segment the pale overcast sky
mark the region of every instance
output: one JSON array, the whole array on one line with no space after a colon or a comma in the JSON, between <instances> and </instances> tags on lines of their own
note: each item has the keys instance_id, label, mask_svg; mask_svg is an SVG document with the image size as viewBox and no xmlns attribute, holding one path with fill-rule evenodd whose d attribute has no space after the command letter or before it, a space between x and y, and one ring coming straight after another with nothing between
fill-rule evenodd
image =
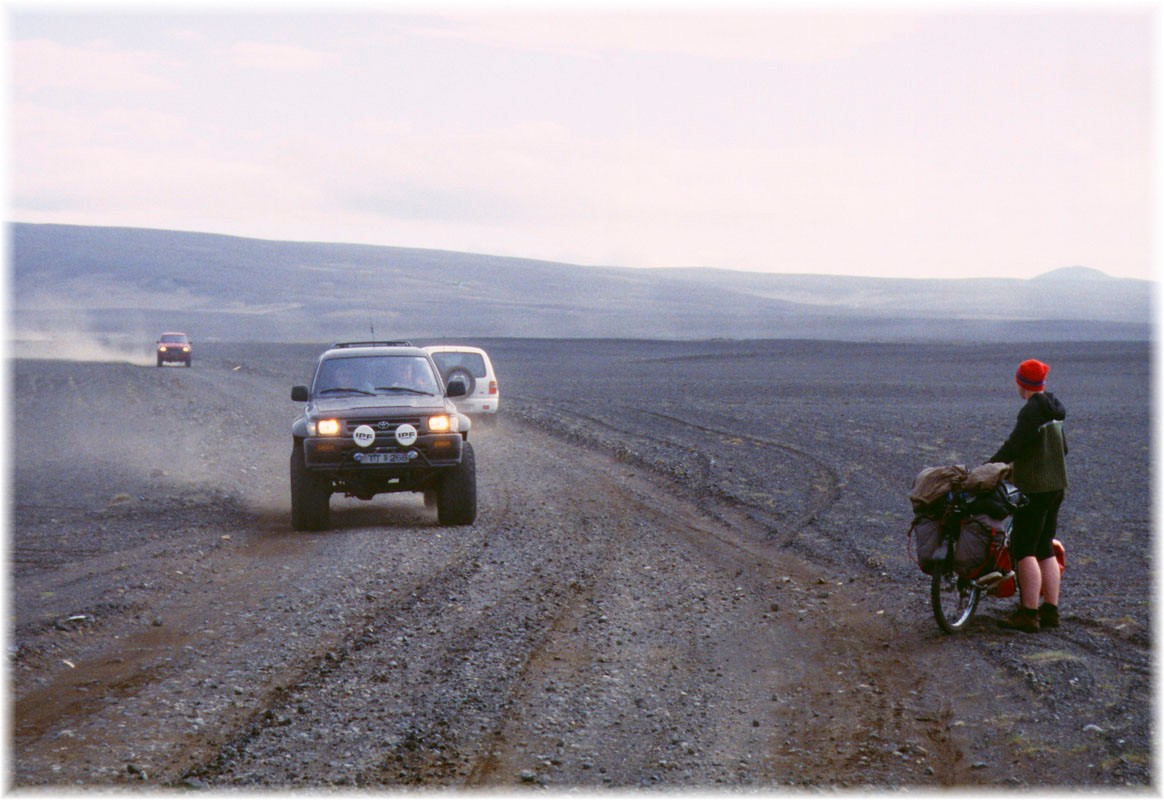
<instances>
[{"instance_id":1,"label":"pale overcast sky","mask_svg":"<svg viewBox=\"0 0 1164 800\"><path fill-rule=\"evenodd\" d=\"M264 238L412 246L615 266L709 266L742 270L920 277L1030 276L1078 264L1119 276L1153 278L1153 11L1159 4L857 6L813 14L780 6L700 7L605 6L603 15L567 8L538 16L528 7L449 6L447 14L360 5L347 12L245 5L246 13L172 8L154 15L131 3L114 12L95 6L7 4L9 220L165 228Z\"/></svg>"}]
</instances>

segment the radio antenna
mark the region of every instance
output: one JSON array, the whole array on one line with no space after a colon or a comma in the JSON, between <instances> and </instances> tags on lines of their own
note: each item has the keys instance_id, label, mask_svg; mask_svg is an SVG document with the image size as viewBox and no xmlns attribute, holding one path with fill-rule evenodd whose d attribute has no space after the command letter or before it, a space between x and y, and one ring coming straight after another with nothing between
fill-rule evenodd
<instances>
[{"instance_id":1,"label":"radio antenna","mask_svg":"<svg viewBox=\"0 0 1164 800\"><path fill-rule=\"evenodd\" d=\"M372 340L375 340L374 325L373 321L370 318L369 323L370 331Z\"/></svg>"}]
</instances>

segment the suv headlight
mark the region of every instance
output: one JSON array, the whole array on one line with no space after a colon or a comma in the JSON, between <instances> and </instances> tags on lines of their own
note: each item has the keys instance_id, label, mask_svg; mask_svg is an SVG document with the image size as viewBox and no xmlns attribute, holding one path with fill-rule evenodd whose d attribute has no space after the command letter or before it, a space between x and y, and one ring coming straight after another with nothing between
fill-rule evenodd
<instances>
[{"instance_id":1,"label":"suv headlight","mask_svg":"<svg viewBox=\"0 0 1164 800\"><path fill-rule=\"evenodd\" d=\"M448 415L436 415L428 418L428 429L430 432L443 433L458 430L458 421L456 417L451 417Z\"/></svg>"},{"instance_id":2,"label":"suv headlight","mask_svg":"<svg viewBox=\"0 0 1164 800\"><path fill-rule=\"evenodd\" d=\"M320 420L313 420L308 422L308 429L309 435L330 436L338 435L340 431L340 422L336 419L324 419Z\"/></svg>"}]
</instances>

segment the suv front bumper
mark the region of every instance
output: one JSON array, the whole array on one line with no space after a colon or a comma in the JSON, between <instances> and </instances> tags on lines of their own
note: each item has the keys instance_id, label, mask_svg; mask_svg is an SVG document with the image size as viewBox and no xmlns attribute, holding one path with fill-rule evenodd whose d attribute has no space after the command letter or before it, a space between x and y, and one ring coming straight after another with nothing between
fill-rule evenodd
<instances>
[{"instance_id":1,"label":"suv front bumper","mask_svg":"<svg viewBox=\"0 0 1164 800\"><path fill-rule=\"evenodd\" d=\"M303 440L305 464L309 470L336 473L364 474L380 472L394 474L405 472L424 471L454 466L461 462L463 439L459 433L420 435L411 447L405 447L378 443L366 448L357 446L351 437L310 437ZM401 459L393 463L383 463L388 459ZM377 458L377 463L367 463L373 460L369 456Z\"/></svg>"},{"instance_id":2,"label":"suv front bumper","mask_svg":"<svg viewBox=\"0 0 1164 800\"><path fill-rule=\"evenodd\" d=\"M157 359L162 362L180 362L184 363L190 360L191 356L190 351L183 352L181 349L169 349L164 351L159 349L157 352Z\"/></svg>"}]
</instances>

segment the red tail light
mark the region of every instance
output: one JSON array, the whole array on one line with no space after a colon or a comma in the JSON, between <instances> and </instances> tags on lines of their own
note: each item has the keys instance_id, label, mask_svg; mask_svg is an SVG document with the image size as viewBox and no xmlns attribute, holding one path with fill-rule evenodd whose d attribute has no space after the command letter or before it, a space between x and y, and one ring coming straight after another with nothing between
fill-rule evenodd
<instances>
[{"instance_id":1,"label":"red tail light","mask_svg":"<svg viewBox=\"0 0 1164 800\"><path fill-rule=\"evenodd\" d=\"M489 381L489 389L488 391L489 395L495 395L498 393L497 384L496 380Z\"/></svg>"}]
</instances>

